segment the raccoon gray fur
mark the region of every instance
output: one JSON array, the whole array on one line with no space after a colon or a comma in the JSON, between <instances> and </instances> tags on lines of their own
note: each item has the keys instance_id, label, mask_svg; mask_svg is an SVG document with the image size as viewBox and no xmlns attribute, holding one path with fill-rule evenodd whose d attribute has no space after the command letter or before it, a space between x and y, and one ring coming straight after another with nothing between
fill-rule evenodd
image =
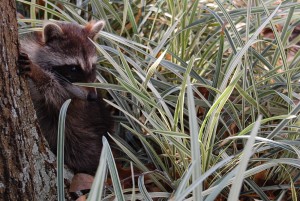
<instances>
[{"instance_id":1,"label":"raccoon gray fur","mask_svg":"<svg viewBox=\"0 0 300 201\"><path fill-rule=\"evenodd\" d=\"M29 83L31 95L42 132L49 144L52 151L56 154L57 148L57 136L59 112L62 105L67 99L72 99L67 111L65 126L65 164L76 173L85 173L94 174L98 166L102 145L102 136L111 131L112 125L112 118L103 101L94 88L76 86L72 84L76 82L85 83L93 83L96 79L96 71L97 53L94 45L90 40L96 40L98 34L105 25L104 21L91 22L83 27L77 24L72 23L52 22L47 22L44 26L42 31L28 34L20 38L20 44L19 67L20 73L25 75L30 78Z\"/></svg>"}]
</instances>

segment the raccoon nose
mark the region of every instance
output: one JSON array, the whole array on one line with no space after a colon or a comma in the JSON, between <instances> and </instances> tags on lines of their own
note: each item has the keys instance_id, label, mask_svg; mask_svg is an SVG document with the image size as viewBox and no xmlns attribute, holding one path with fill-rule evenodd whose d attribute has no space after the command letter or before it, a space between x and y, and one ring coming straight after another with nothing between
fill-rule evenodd
<instances>
[{"instance_id":1,"label":"raccoon nose","mask_svg":"<svg viewBox=\"0 0 300 201\"><path fill-rule=\"evenodd\" d=\"M94 101L98 98L97 94L96 89L90 89L88 92L87 96L87 100L90 101Z\"/></svg>"}]
</instances>

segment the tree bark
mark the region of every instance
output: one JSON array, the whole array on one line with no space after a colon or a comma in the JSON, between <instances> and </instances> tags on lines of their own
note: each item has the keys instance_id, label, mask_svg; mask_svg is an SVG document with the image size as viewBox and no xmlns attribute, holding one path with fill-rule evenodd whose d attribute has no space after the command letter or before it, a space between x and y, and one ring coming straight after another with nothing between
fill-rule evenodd
<instances>
[{"instance_id":1,"label":"tree bark","mask_svg":"<svg viewBox=\"0 0 300 201\"><path fill-rule=\"evenodd\" d=\"M40 201L47 200L57 200L55 183L56 171L55 157L49 150L47 144L38 127L35 113L26 82L23 78L17 75L18 41L15 0L2 0L0 4L0 102L0 200L27 200L31 201L36 200Z\"/></svg>"}]
</instances>

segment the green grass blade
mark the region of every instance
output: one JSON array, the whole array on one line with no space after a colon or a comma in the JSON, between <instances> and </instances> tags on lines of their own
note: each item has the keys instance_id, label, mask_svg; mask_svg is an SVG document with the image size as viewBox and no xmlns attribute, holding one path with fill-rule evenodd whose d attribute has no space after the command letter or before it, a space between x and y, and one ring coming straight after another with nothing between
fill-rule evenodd
<instances>
[{"instance_id":1,"label":"green grass blade","mask_svg":"<svg viewBox=\"0 0 300 201\"><path fill-rule=\"evenodd\" d=\"M279 115L281 116L276 116L264 119L261 122L261 124L264 124L271 121L278 120L282 120L280 119L286 120L290 120L296 117L295 115ZM253 130L254 123L252 123L239 133L238 135L244 135L249 132L251 132L252 128Z\"/></svg>"},{"instance_id":2,"label":"green grass blade","mask_svg":"<svg viewBox=\"0 0 300 201\"><path fill-rule=\"evenodd\" d=\"M191 164L191 166L182 180L183 184L182 184L181 182L179 187L178 187L174 197L177 198L174 200L179 201L184 200L185 197L195 188L200 184L208 177L216 172L217 170L225 165L233 159L233 157L227 157L227 158L221 161L212 167L204 173L194 182L187 188L184 190L183 185L185 183L189 180L186 180L189 178L192 173L192 169L193 164ZM205 194L203 193L202 193L203 195Z\"/></svg>"},{"instance_id":3,"label":"green grass blade","mask_svg":"<svg viewBox=\"0 0 300 201\"><path fill-rule=\"evenodd\" d=\"M230 77L231 77L231 74L238 64L245 53L248 49L253 43L256 39L257 37L265 27L271 20L277 12L280 7L280 4L274 11L264 22L255 32L243 47L234 57L226 74L220 87L221 90L224 90Z\"/></svg>"},{"instance_id":4,"label":"green grass blade","mask_svg":"<svg viewBox=\"0 0 300 201\"><path fill-rule=\"evenodd\" d=\"M263 201L270 201L270 200L264 191L263 191L261 187L257 185L254 181L249 179L245 179L245 183L247 183L254 191L255 192L258 194Z\"/></svg>"},{"instance_id":5,"label":"green grass blade","mask_svg":"<svg viewBox=\"0 0 300 201\"><path fill-rule=\"evenodd\" d=\"M262 116L259 116L253 127L253 128L250 134L250 137L247 142L243 151L242 155L243 155L237 168L237 170L238 174L236 175L231 188L229 195L228 200L237 201L239 200L240 191L242 188L242 186L244 178L244 174L246 170L249 160L253 153L252 150L253 146L255 142L255 138L257 134L260 127L260 122L262 118Z\"/></svg>"},{"instance_id":6,"label":"green grass blade","mask_svg":"<svg viewBox=\"0 0 300 201\"><path fill-rule=\"evenodd\" d=\"M148 201L152 201L151 195L149 194L145 186L144 181L144 175L140 175L142 176L139 176L138 181L138 186L143 198L143 200Z\"/></svg>"},{"instance_id":7,"label":"green grass blade","mask_svg":"<svg viewBox=\"0 0 300 201\"><path fill-rule=\"evenodd\" d=\"M194 98L192 88L190 82L190 76L187 76L187 93L189 116L189 124L191 140L191 156L192 160L195 164L194 169L193 167L192 181L194 182L200 177L202 173L201 164L201 156L199 138L198 133L199 135L199 129L195 108ZM203 200L202 195L202 185L204 184L199 184L193 191L193 197L200 201Z\"/></svg>"},{"instance_id":8,"label":"green grass blade","mask_svg":"<svg viewBox=\"0 0 300 201\"><path fill-rule=\"evenodd\" d=\"M87 201L98 201L102 200L103 190L104 192L105 186L105 182L107 170L107 160L109 153L109 148L107 143L104 143L102 149L101 154L99 162L99 166L98 166L96 174L94 178L94 181L91 188Z\"/></svg>"},{"instance_id":9,"label":"green grass blade","mask_svg":"<svg viewBox=\"0 0 300 201\"><path fill-rule=\"evenodd\" d=\"M59 201L63 201L65 200L64 189L64 149L65 129L65 122L67 110L69 105L71 101L71 99L68 99L70 100L65 101L60 110L58 124L58 128L57 147L57 183L58 199Z\"/></svg>"},{"instance_id":10,"label":"green grass blade","mask_svg":"<svg viewBox=\"0 0 300 201\"><path fill-rule=\"evenodd\" d=\"M67 21L75 22L75 20L74 20L68 15L64 12L63 13L63 14L54 10L54 9L49 8L36 4L34 4L34 3L23 0L17 0L20 2L28 5L33 6L38 9L44 10L44 11L57 17L62 20ZM54 6L54 8L59 9L61 12L62 10L58 8L58 7L53 4L50 4L52 3L48 1L47 3L52 6ZM31 18L30 20L34 20L34 21L36 20Z\"/></svg>"},{"instance_id":11,"label":"green grass blade","mask_svg":"<svg viewBox=\"0 0 300 201\"><path fill-rule=\"evenodd\" d=\"M167 51L167 48L158 58L149 68L147 73L146 78L143 85L144 85L145 89L147 85L151 77L152 77L160 63L164 57Z\"/></svg>"},{"instance_id":12,"label":"green grass blade","mask_svg":"<svg viewBox=\"0 0 300 201\"><path fill-rule=\"evenodd\" d=\"M272 139L275 136L279 134L279 132L292 120L289 118L287 119L285 119L280 122L276 127L267 137L268 139ZM289 114L289 115L294 116L292 115L297 115L299 113L300 109L300 103L298 103L294 108Z\"/></svg>"},{"instance_id":13,"label":"green grass blade","mask_svg":"<svg viewBox=\"0 0 300 201\"><path fill-rule=\"evenodd\" d=\"M111 177L114 189L115 194L118 201L125 201L124 195L123 194L120 180L117 169L114 159L113 155L108 142L104 136L103 139L103 145L105 145L108 147L107 162L107 163Z\"/></svg>"}]
</instances>

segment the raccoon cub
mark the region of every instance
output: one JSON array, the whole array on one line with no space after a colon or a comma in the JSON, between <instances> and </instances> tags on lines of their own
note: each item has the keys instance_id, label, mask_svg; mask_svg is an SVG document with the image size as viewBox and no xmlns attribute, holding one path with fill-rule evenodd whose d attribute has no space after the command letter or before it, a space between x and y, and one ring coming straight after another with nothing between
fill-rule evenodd
<instances>
[{"instance_id":1,"label":"raccoon cub","mask_svg":"<svg viewBox=\"0 0 300 201\"><path fill-rule=\"evenodd\" d=\"M19 67L20 73L30 77L29 81L30 91L42 132L49 144L52 151L56 154L57 146L57 136L59 112L62 105L67 99L72 99L67 112L65 127L65 164L76 173L83 173L94 174L98 166L102 145L102 136L112 129L112 122L110 114L107 110L103 101L94 88L81 87L71 84L76 82L85 83L93 83L96 79L96 66L97 57L96 50L93 44L90 40L96 40L98 32L100 32L105 24L103 20L97 22L91 22L84 27L73 23L49 22L45 24L42 31L28 34L20 38L20 46Z\"/></svg>"}]
</instances>

